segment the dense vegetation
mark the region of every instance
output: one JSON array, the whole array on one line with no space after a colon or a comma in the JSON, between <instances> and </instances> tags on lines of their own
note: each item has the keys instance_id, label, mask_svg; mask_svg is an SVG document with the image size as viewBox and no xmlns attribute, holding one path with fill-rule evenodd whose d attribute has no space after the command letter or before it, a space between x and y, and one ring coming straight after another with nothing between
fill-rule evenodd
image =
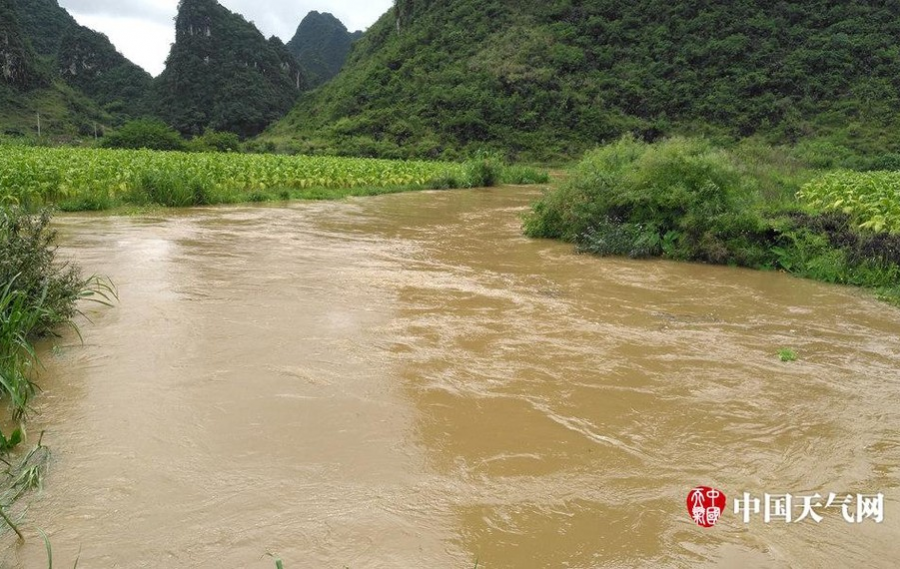
<instances>
[{"instance_id":1,"label":"dense vegetation","mask_svg":"<svg viewBox=\"0 0 900 569\"><path fill-rule=\"evenodd\" d=\"M748 141L727 151L701 139L672 138L652 145L630 137L588 153L565 184L539 201L526 221L526 231L530 236L562 239L576 243L581 250L601 255L640 257L660 256L673 259L782 270L828 282L854 284L879 289L885 297L900 301L900 213L897 209L900 178L892 173L852 174L846 172L817 179L815 171L784 149L773 149Z\"/></svg>"},{"instance_id":2,"label":"dense vegetation","mask_svg":"<svg viewBox=\"0 0 900 569\"><path fill-rule=\"evenodd\" d=\"M296 58L307 74L309 87L314 88L328 81L339 73L349 54L352 43L362 36L362 32L350 33L341 21L330 14L311 11L300 23L293 38L287 43L287 48Z\"/></svg>"},{"instance_id":3,"label":"dense vegetation","mask_svg":"<svg viewBox=\"0 0 900 569\"><path fill-rule=\"evenodd\" d=\"M60 7L57 0L8 0L16 7L24 33L37 53L41 56L47 58L55 58L61 47L62 41L66 34L78 25L72 16L64 9Z\"/></svg>"},{"instance_id":4,"label":"dense vegetation","mask_svg":"<svg viewBox=\"0 0 900 569\"><path fill-rule=\"evenodd\" d=\"M880 233L900 234L900 171L886 171L862 173L843 171L837 171L824 176L804 186L799 196L812 206L825 211L842 213L850 217L859 229Z\"/></svg>"},{"instance_id":5,"label":"dense vegetation","mask_svg":"<svg viewBox=\"0 0 900 569\"><path fill-rule=\"evenodd\" d=\"M277 38L268 41L254 26L239 15L231 12L213 0L181 0L176 21L176 39L166 63L166 69L154 84L154 112L185 135L198 135L208 128L233 132L243 137L255 135L289 110L306 82L298 63Z\"/></svg>"},{"instance_id":6,"label":"dense vegetation","mask_svg":"<svg viewBox=\"0 0 900 569\"><path fill-rule=\"evenodd\" d=\"M602 141L610 141L629 131L649 141L666 134L696 132L737 138L761 132L771 140L788 142L811 136L826 136L856 149L898 148L896 109L900 83L900 53L895 43L900 27L895 11L880 1L846 2L827 0L776 3L753 0L708 3L643 0L636 2L554 0L547 2L508 2L503 0L397 1L394 9L382 17L356 45L342 74L317 92L306 95L288 117L272 128L267 138L306 151L387 156L453 156L487 146L517 156L542 159L576 155Z\"/></svg>"},{"instance_id":7,"label":"dense vegetation","mask_svg":"<svg viewBox=\"0 0 900 569\"><path fill-rule=\"evenodd\" d=\"M75 315L75 304L89 284L75 266L56 263L54 242L55 234L48 226L49 214L32 215L19 208L0 207L0 311L0 396L7 398L15 414L20 417L27 410L29 401L34 392L32 377L36 361L31 342L35 338L70 320Z\"/></svg>"},{"instance_id":8,"label":"dense vegetation","mask_svg":"<svg viewBox=\"0 0 900 569\"><path fill-rule=\"evenodd\" d=\"M179 133L161 121L154 119L139 119L125 124L115 132L105 137L100 146L107 148L130 149L138 150L142 149L166 151L171 150L184 150L187 146L186 142Z\"/></svg>"},{"instance_id":9,"label":"dense vegetation","mask_svg":"<svg viewBox=\"0 0 900 569\"><path fill-rule=\"evenodd\" d=\"M253 136L290 109L300 91L329 79L341 68L354 38L331 14L312 13L298 29L289 49L277 38L264 39L255 26L212 0L185 0L179 3L179 14L176 20L176 42L168 59L166 71L157 80L117 52L106 36L79 25L55 0L0 0L0 33L5 41L0 53L0 124L4 133L20 136L50 135L54 140L93 137L132 119L151 116L161 118L187 136L196 136L210 129L231 132L243 138ZM307 71L297 59L298 54L313 71ZM44 118L39 131L37 114Z\"/></svg>"},{"instance_id":10,"label":"dense vegetation","mask_svg":"<svg viewBox=\"0 0 900 569\"><path fill-rule=\"evenodd\" d=\"M150 82L150 76L118 53L105 36L78 25L54 0L0 0L0 34L4 39L4 46L0 48L0 58L3 62L0 78L0 130L4 134L22 136L50 135L56 137L92 136L103 132L104 127L143 113L143 100Z\"/></svg>"},{"instance_id":11,"label":"dense vegetation","mask_svg":"<svg viewBox=\"0 0 900 569\"><path fill-rule=\"evenodd\" d=\"M151 82L151 76L119 53L106 36L80 25L54 0L11 0L16 7L23 34L36 51L49 78L62 80L81 91L107 111L123 118L139 116L145 112L145 97Z\"/></svg>"},{"instance_id":12,"label":"dense vegetation","mask_svg":"<svg viewBox=\"0 0 900 569\"><path fill-rule=\"evenodd\" d=\"M7 86L21 90L35 87L46 84L47 80L39 71L36 60L36 55L22 30L17 11L15 5L12 0L0 0L0 35L3 39L0 49L0 81Z\"/></svg>"},{"instance_id":13,"label":"dense vegetation","mask_svg":"<svg viewBox=\"0 0 900 569\"><path fill-rule=\"evenodd\" d=\"M56 204L64 210L99 210L127 204L181 206L304 198L311 199L332 199L352 195L367 195L430 187L437 188L486 186L501 182L545 181L547 177L523 168L505 169L502 163L491 157L482 157L463 164L362 159L299 157L226 153L197 153L37 147L6 145L0 147L0 202L33 206Z\"/></svg>"}]
</instances>

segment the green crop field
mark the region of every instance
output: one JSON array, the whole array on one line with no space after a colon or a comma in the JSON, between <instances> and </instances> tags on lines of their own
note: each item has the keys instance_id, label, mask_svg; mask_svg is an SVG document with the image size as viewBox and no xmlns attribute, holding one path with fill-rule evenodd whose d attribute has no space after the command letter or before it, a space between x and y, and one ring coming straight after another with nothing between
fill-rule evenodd
<instances>
[{"instance_id":1,"label":"green crop field","mask_svg":"<svg viewBox=\"0 0 900 569\"><path fill-rule=\"evenodd\" d=\"M883 232L900 234L900 172L894 171L861 172L837 171L825 175L805 185L797 196L816 209L846 213L857 223L860 229L867 229L878 233Z\"/></svg>"},{"instance_id":2,"label":"green crop field","mask_svg":"<svg viewBox=\"0 0 900 569\"><path fill-rule=\"evenodd\" d=\"M448 185L446 181L465 180L465 165L439 162L243 154L162 152L145 150L124 150L36 147L5 145L0 147L0 204L19 204L31 206L54 204L65 210L99 210L128 204L145 205L183 206L299 198L328 198Z\"/></svg>"}]
</instances>

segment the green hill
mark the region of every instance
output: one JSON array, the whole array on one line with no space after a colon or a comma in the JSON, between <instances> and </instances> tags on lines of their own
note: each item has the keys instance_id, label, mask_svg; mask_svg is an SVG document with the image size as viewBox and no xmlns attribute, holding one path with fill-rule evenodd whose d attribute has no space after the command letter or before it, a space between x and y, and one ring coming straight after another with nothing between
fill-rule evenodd
<instances>
[{"instance_id":1,"label":"green hill","mask_svg":"<svg viewBox=\"0 0 900 569\"><path fill-rule=\"evenodd\" d=\"M148 73L116 51L106 36L81 26L69 30L63 38L56 59L60 75L68 84L79 89L109 112L126 117L137 117L147 112L146 99L152 79Z\"/></svg>"},{"instance_id":2,"label":"green hill","mask_svg":"<svg viewBox=\"0 0 900 569\"><path fill-rule=\"evenodd\" d=\"M36 87L48 84L48 78L42 74L38 67L36 54L24 34L15 6L11 0L0 0L0 58L0 79L5 86L19 90Z\"/></svg>"},{"instance_id":3,"label":"green hill","mask_svg":"<svg viewBox=\"0 0 900 569\"><path fill-rule=\"evenodd\" d=\"M208 128L234 132L244 137L257 134L273 121L281 117L290 109L306 82L299 65L281 41L276 38L267 40L254 25L212 0L181 0L176 21L176 39L166 63L166 68L154 85L154 112L184 134L199 134Z\"/></svg>"},{"instance_id":4,"label":"green hill","mask_svg":"<svg viewBox=\"0 0 900 569\"><path fill-rule=\"evenodd\" d=\"M140 116L146 112L145 98L152 79L148 73L120 54L106 36L78 24L65 9L61 8L55 0L11 0L17 9L23 33L33 47L49 77L53 79L61 79L87 96L106 111L123 118Z\"/></svg>"},{"instance_id":5,"label":"green hill","mask_svg":"<svg viewBox=\"0 0 900 569\"><path fill-rule=\"evenodd\" d=\"M12 0L0 0L0 107L0 133L7 135L37 135L40 127L40 134L56 136L88 136L93 134L98 127L111 122L113 118L100 109L95 102L54 75L51 60L42 58L34 48L28 33L29 17L19 19L22 13Z\"/></svg>"},{"instance_id":6,"label":"green hill","mask_svg":"<svg viewBox=\"0 0 900 569\"><path fill-rule=\"evenodd\" d=\"M571 155L630 131L650 140L669 133L699 132L738 137L761 133L773 139L789 141L804 137L830 134L853 146L876 143L897 149L895 112L900 90L900 22L895 9L881 1L810 0L790 3L753 0L702 2L673 1L551 0L543 2L499 0L400 0L356 44L341 74L320 89L303 96L291 113L262 137L307 152L393 156L452 156L493 147L523 158L544 159Z\"/></svg>"},{"instance_id":7,"label":"green hill","mask_svg":"<svg viewBox=\"0 0 900 569\"><path fill-rule=\"evenodd\" d=\"M59 6L56 0L7 0L17 7L19 19L24 32L29 39L35 51L40 55L47 58L55 58L59 50L63 37L72 29L79 26L73 17L64 9Z\"/></svg>"},{"instance_id":8,"label":"green hill","mask_svg":"<svg viewBox=\"0 0 900 569\"><path fill-rule=\"evenodd\" d=\"M300 23L294 36L287 44L287 48L297 59L308 75L310 88L314 88L328 81L338 74L348 57L352 43L362 36L361 32L349 32L342 22L331 14L312 11Z\"/></svg>"}]
</instances>

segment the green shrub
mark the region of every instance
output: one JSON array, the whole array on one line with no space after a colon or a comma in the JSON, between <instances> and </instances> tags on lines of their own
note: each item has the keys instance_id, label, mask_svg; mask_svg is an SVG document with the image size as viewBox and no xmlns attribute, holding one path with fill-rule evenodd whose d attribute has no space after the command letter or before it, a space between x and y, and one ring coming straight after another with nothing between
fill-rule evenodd
<instances>
[{"instance_id":1,"label":"green shrub","mask_svg":"<svg viewBox=\"0 0 900 569\"><path fill-rule=\"evenodd\" d=\"M175 171L158 169L141 171L136 190L133 194L131 201L138 204L147 203L153 203L167 207L185 207L210 204L210 199L206 187L199 179L186 177Z\"/></svg>"},{"instance_id":2,"label":"green shrub","mask_svg":"<svg viewBox=\"0 0 900 569\"><path fill-rule=\"evenodd\" d=\"M900 297L900 234L897 212L900 172L833 172L804 185L799 194L792 190L811 173L772 149L743 146L734 154L713 147L704 140L675 138L651 145L625 137L615 143L589 153L561 187L540 199L525 220L525 231L530 236L562 239L577 243L579 250L596 254L637 257L664 256L669 258L782 270L816 280L875 288L881 297L896 303Z\"/></svg>"},{"instance_id":3,"label":"green shrub","mask_svg":"<svg viewBox=\"0 0 900 569\"><path fill-rule=\"evenodd\" d=\"M811 138L800 141L794 148L794 154L800 159L812 167L821 169L843 167L857 158L856 153L845 145L829 139L817 138Z\"/></svg>"},{"instance_id":4,"label":"green shrub","mask_svg":"<svg viewBox=\"0 0 900 569\"><path fill-rule=\"evenodd\" d=\"M466 188L487 187L491 187L496 185L501 181L501 177L504 169L504 161L498 154L486 152L477 152L475 157L465 163L463 177L461 185Z\"/></svg>"},{"instance_id":5,"label":"green shrub","mask_svg":"<svg viewBox=\"0 0 900 569\"><path fill-rule=\"evenodd\" d=\"M440 190L459 188L463 186L460 178L452 172L448 171L432 178L427 181L425 187L429 189Z\"/></svg>"},{"instance_id":6,"label":"green shrub","mask_svg":"<svg viewBox=\"0 0 900 569\"><path fill-rule=\"evenodd\" d=\"M139 119L127 123L115 132L104 137L100 146L107 148L164 150L186 150L186 144L179 133L161 121L154 119Z\"/></svg>"},{"instance_id":7,"label":"green shrub","mask_svg":"<svg viewBox=\"0 0 900 569\"><path fill-rule=\"evenodd\" d=\"M548 193L534 205L532 214L526 217L525 224L526 233L533 237L553 238L574 241L606 218L605 211L607 195L615 191L614 187L626 168L632 167L633 163L647 150L647 145L630 137L625 137L614 143L588 152L582 161L577 164L567 181L557 189Z\"/></svg>"},{"instance_id":8,"label":"green shrub","mask_svg":"<svg viewBox=\"0 0 900 569\"><path fill-rule=\"evenodd\" d=\"M188 150L195 152L240 152L240 140L237 134L226 132L221 132L212 130L208 130L203 135L193 138L187 145Z\"/></svg>"},{"instance_id":9,"label":"green shrub","mask_svg":"<svg viewBox=\"0 0 900 569\"><path fill-rule=\"evenodd\" d=\"M896 171L900 170L900 154L894 153L886 153L874 157L868 160L860 170L877 171Z\"/></svg>"},{"instance_id":10,"label":"green shrub","mask_svg":"<svg viewBox=\"0 0 900 569\"><path fill-rule=\"evenodd\" d=\"M651 145L626 137L611 145L589 153L561 189L544 197L526 220L526 231L530 236L560 238L579 243L583 249L597 253L636 256L665 255L669 257L727 263L728 253L727 241L763 230L765 225L746 205L755 192L726 151L715 149L705 140L677 138Z\"/></svg>"},{"instance_id":11,"label":"green shrub","mask_svg":"<svg viewBox=\"0 0 900 569\"><path fill-rule=\"evenodd\" d=\"M549 182L549 174L544 170L540 170L526 166L512 165L508 165L503 168L500 181L504 184L519 185L524 185L545 184Z\"/></svg>"},{"instance_id":12,"label":"green shrub","mask_svg":"<svg viewBox=\"0 0 900 569\"><path fill-rule=\"evenodd\" d=\"M15 281L14 290L24 294L26 305L35 307L40 306L45 308L45 312L28 334L44 334L57 325L67 321L76 314L75 304L86 284L78 268L70 263L57 263L55 242L56 232L49 227L51 215L47 209L38 214L30 214L18 207L5 207L0 209L0 285L5 286Z\"/></svg>"},{"instance_id":13,"label":"green shrub","mask_svg":"<svg viewBox=\"0 0 900 569\"><path fill-rule=\"evenodd\" d=\"M50 214L46 211L34 216L17 207L2 207L0 211L0 394L9 398L15 416L22 417L35 390L31 382L31 372L37 362L31 341L35 337L48 333L55 327L70 320L76 314L76 301L83 296L90 282L82 278L77 266L56 261L55 232L49 228Z\"/></svg>"}]
</instances>

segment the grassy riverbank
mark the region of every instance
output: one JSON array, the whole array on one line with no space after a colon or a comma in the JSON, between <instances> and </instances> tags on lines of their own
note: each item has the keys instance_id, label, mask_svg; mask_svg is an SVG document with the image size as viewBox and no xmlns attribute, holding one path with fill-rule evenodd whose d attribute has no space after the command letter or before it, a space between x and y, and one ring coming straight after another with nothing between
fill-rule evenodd
<instances>
[{"instance_id":1,"label":"grassy riverbank","mask_svg":"<svg viewBox=\"0 0 900 569\"><path fill-rule=\"evenodd\" d=\"M12 514L11 507L30 489L39 486L50 454L40 440L32 450L23 456L13 456L15 449L25 441L25 424L36 389L34 380L40 365L33 346L36 340L65 325L73 326L72 319L77 313L77 301L90 298L106 302L115 294L111 287L96 277L84 278L77 266L56 259L55 233L49 226L50 216L48 212L31 214L18 207L0 206L0 398L7 406L8 413L0 422L8 427L0 435L0 461L6 464L5 470L0 470L0 518L22 538L16 521L23 513Z\"/></svg>"},{"instance_id":2,"label":"grassy riverbank","mask_svg":"<svg viewBox=\"0 0 900 569\"><path fill-rule=\"evenodd\" d=\"M859 172L843 170L832 172L798 154L748 141L725 150L701 139L675 138L652 144L626 138L587 154L563 184L536 203L524 226L529 236L561 239L575 243L579 250L600 255L655 257L783 271L826 282L856 285L875 289L881 297L900 304L900 174L885 172Z\"/></svg>"},{"instance_id":3,"label":"grassy riverbank","mask_svg":"<svg viewBox=\"0 0 900 569\"><path fill-rule=\"evenodd\" d=\"M172 207L300 199L328 199L416 190L490 186L499 183L538 183L546 181L547 175L533 169L506 165L494 156L486 155L461 163L222 153L198 153L80 148L53 148L6 144L0 146L0 204L20 204L30 208L52 204L65 211L104 210L127 206L158 205Z\"/></svg>"}]
</instances>

